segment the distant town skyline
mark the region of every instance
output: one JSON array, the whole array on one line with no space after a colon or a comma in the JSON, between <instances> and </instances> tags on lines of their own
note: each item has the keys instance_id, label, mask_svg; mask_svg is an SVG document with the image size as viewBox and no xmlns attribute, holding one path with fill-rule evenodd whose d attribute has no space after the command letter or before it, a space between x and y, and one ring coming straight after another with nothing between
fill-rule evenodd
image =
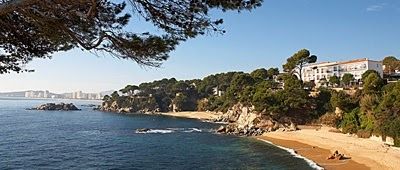
<instances>
[{"instance_id":1,"label":"distant town skyline","mask_svg":"<svg viewBox=\"0 0 400 170\"><path fill-rule=\"evenodd\" d=\"M98 93L86 93L82 91L67 92L61 93L55 93L48 90L29 90L25 91L16 91L4 92L0 92L0 97L18 97L33 98L46 99L44 98L63 99L76 99L95 100L102 100L105 95L109 95L113 92L111 91L106 91Z\"/></svg>"},{"instance_id":2,"label":"distant town skyline","mask_svg":"<svg viewBox=\"0 0 400 170\"><path fill-rule=\"evenodd\" d=\"M395 0L357 0L351 1L343 0L327 1L305 0L292 1L288 0L270 0L264 2L262 7L251 12L243 12L239 14L233 12L223 13L215 13L216 16L224 18L224 27L228 33L221 35L204 36L189 40L177 47L176 51L172 52L169 59L159 68L143 68L135 63L106 56L97 57L92 54L78 50L55 54L52 59L36 59L27 65L27 69L35 69L35 72L18 74L14 73L0 75L0 92L49 89L47 90L58 93L76 91L80 90L91 93L112 90L118 90L129 84L138 84L164 78L190 79L201 78L211 74L230 71L243 71L248 72L258 68L281 67L288 57L299 50L305 48L318 56L318 61L342 61L360 58L368 58L374 60L382 60L386 55L400 56L400 50L398 46L398 37L400 33L400 2ZM143 32L154 30L152 26L136 21L142 24L131 23L128 29Z\"/></svg>"}]
</instances>

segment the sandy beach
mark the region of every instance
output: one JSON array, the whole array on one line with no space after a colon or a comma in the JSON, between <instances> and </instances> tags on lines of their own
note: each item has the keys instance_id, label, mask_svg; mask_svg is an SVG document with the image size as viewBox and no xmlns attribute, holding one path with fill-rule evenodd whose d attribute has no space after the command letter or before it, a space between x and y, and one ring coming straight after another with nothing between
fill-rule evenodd
<instances>
[{"instance_id":1,"label":"sandy beach","mask_svg":"<svg viewBox=\"0 0 400 170\"><path fill-rule=\"evenodd\" d=\"M177 117L186 118L197 119L204 120L208 121L216 119L216 118L220 115L214 112L168 112L166 113L159 113L162 115Z\"/></svg>"},{"instance_id":2,"label":"sandy beach","mask_svg":"<svg viewBox=\"0 0 400 170\"><path fill-rule=\"evenodd\" d=\"M307 129L291 132L272 132L256 138L269 141L277 145L293 149L299 154L312 160L321 166L327 169L350 169L348 170L357 169L400 169L400 149L385 146L383 143L368 139L363 139L345 134L330 132L328 127L319 130L311 129ZM327 157L337 149L340 153L344 153L346 157L351 157L351 159L341 160L326 160Z\"/></svg>"}]
</instances>

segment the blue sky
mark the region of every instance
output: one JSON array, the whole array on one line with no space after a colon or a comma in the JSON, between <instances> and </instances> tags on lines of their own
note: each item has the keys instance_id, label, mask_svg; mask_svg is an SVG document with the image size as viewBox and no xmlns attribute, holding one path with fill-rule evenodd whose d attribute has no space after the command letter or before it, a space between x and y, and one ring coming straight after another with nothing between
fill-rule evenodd
<instances>
[{"instance_id":1,"label":"blue sky","mask_svg":"<svg viewBox=\"0 0 400 170\"><path fill-rule=\"evenodd\" d=\"M280 67L294 53L303 48L307 48L314 54L318 56L318 61L331 61L364 58L379 60L388 55L400 56L400 1L396 0L265 0L263 6L251 12L243 12L239 14L235 12L224 13L220 12L213 13L214 17L223 17L225 22L223 26L227 32L225 35L216 35L199 37L183 43L172 53L170 59L163 64L161 68L143 68L132 62L108 57L96 57L89 53L76 50L56 54L52 59L38 59L28 64L26 68L35 69L35 73L12 74L0 75L0 91L38 90L45 89L55 92L67 92L81 90L88 92L97 92L114 89L119 89L127 84L136 84L157 79L176 77L178 79L185 79L202 78L211 74L230 71L243 71L248 72L258 68ZM128 29L140 32L154 29L148 24L131 25Z\"/></svg>"}]
</instances>

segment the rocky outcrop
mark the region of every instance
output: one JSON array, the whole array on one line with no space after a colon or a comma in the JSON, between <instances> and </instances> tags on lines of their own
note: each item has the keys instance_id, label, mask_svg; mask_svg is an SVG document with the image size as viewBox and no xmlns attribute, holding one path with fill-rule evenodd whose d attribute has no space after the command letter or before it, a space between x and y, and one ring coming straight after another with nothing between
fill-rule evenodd
<instances>
[{"instance_id":1,"label":"rocky outcrop","mask_svg":"<svg viewBox=\"0 0 400 170\"><path fill-rule=\"evenodd\" d=\"M52 110L68 111L72 111L81 110L76 107L76 106L71 103L68 104L64 103L57 104L53 103L48 103L41 105L35 108L31 108L30 110L49 110L54 111Z\"/></svg>"},{"instance_id":2,"label":"rocky outcrop","mask_svg":"<svg viewBox=\"0 0 400 170\"><path fill-rule=\"evenodd\" d=\"M245 106L241 104L237 104L214 121L219 122L227 122L228 124L224 126L219 127L217 130L218 133L222 133L238 135L245 136L256 136L261 135L266 132L271 132L276 130L287 131L293 131L298 129L295 123L282 124L274 120L269 116L254 111L254 107Z\"/></svg>"}]
</instances>

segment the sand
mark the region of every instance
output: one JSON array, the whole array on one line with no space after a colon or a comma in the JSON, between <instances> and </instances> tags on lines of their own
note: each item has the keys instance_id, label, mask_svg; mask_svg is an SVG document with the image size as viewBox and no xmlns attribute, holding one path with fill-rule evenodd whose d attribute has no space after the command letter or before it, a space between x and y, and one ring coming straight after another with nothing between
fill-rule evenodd
<instances>
[{"instance_id":1,"label":"sand","mask_svg":"<svg viewBox=\"0 0 400 170\"><path fill-rule=\"evenodd\" d=\"M296 150L299 154L314 161L319 165L327 169L381 169L379 170L388 169L400 169L400 149L386 146L382 143L369 139L363 139L345 134L329 132L330 128L324 127L319 130L311 129L307 129L291 132L272 132L256 138L270 141L275 144ZM337 150L341 153L344 153L346 157L352 157L349 159L340 161L336 160L325 160L333 151Z\"/></svg>"},{"instance_id":2,"label":"sand","mask_svg":"<svg viewBox=\"0 0 400 170\"><path fill-rule=\"evenodd\" d=\"M177 117L187 118L196 119L204 120L209 121L216 119L216 118L220 115L214 112L168 112L166 113L159 113L162 115Z\"/></svg>"}]
</instances>

